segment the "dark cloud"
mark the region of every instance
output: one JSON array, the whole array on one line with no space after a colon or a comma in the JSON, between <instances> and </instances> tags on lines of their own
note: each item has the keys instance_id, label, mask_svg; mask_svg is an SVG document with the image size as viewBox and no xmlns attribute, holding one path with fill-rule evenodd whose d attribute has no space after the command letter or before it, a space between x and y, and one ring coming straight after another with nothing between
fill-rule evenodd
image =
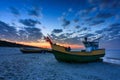
<instances>
[{"instance_id":1,"label":"dark cloud","mask_svg":"<svg viewBox=\"0 0 120 80\"><path fill-rule=\"evenodd\" d=\"M59 39L57 38L59 37L54 34L49 35L54 39Z\"/></svg>"},{"instance_id":2,"label":"dark cloud","mask_svg":"<svg viewBox=\"0 0 120 80\"><path fill-rule=\"evenodd\" d=\"M57 40L61 40L65 38L66 38L68 37L64 34L60 34L58 37L56 34L51 34L52 38Z\"/></svg>"},{"instance_id":3,"label":"dark cloud","mask_svg":"<svg viewBox=\"0 0 120 80\"><path fill-rule=\"evenodd\" d=\"M107 13L101 12L97 14L95 15L97 16L93 16L85 19L85 23L86 22L92 26L93 25L97 25L105 22L105 19L107 19L113 16L115 16L111 13Z\"/></svg>"},{"instance_id":4,"label":"dark cloud","mask_svg":"<svg viewBox=\"0 0 120 80\"><path fill-rule=\"evenodd\" d=\"M60 33L64 31L61 29L55 29L51 32L56 33Z\"/></svg>"},{"instance_id":5,"label":"dark cloud","mask_svg":"<svg viewBox=\"0 0 120 80\"><path fill-rule=\"evenodd\" d=\"M20 19L19 22L26 26L35 26L37 24L41 24L39 21L31 19Z\"/></svg>"},{"instance_id":6,"label":"dark cloud","mask_svg":"<svg viewBox=\"0 0 120 80\"><path fill-rule=\"evenodd\" d=\"M20 14L19 10L18 9L14 7L10 7L11 13L15 15L15 16L19 16Z\"/></svg>"},{"instance_id":7,"label":"dark cloud","mask_svg":"<svg viewBox=\"0 0 120 80\"><path fill-rule=\"evenodd\" d=\"M28 13L29 15L39 17L40 16L41 18L41 9L38 7L33 7L32 9L28 10Z\"/></svg>"},{"instance_id":8,"label":"dark cloud","mask_svg":"<svg viewBox=\"0 0 120 80\"><path fill-rule=\"evenodd\" d=\"M91 17L84 20L88 22L93 20L95 18Z\"/></svg>"},{"instance_id":9,"label":"dark cloud","mask_svg":"<svg viewBox=\"0 0 120 80\"><path fill-rule=\"evenodd\" d=\"M82 27L78 25L74 27L76 28L77 29L81 28Z\"/></svg>"},{"instance_id":10,"label":"dark cloud","mask_svg":"<svg viewBox=\"0 0 120 80\"><path fill-rule=\"evenodd\" d=\"M91 21L93 22L89 25L92 26L96 26L96 25L106 22L104 20L100 20L98 21Z\"/></svg>"},{"instance_id":11,"label":"dark cloud","mask_svg":"<svg viewBox=\"0 0 120 80\"><path fill-rule=\"evenodd\" d=\"M80 19L76 18L73 20L75 23L79 22L79 20Z\"/></svg>"},{"instance_id":12,"label":"dark cloud","mask_svg":"<svg viewBox=\"0 0 120 80\"><path fill-rule=\"evenodd\" d=\"M117 29L118 30L120 30L120 23L114 23L110 25L109 24L108 28L104 29L107 31L113 31Z\"/></svg>"},{"instance_id":13,"label":"dark cloud","mask_svg":"<svg viewBox=\"0 0 120 80\"><path fill-rule=\"evenodd\" d=\"M64 33L66 34L62 34L58 36L55 36L54 34L54 40L55 38L57 42L58 41L60 43L67 43L76 44L80 44L77 42L80 42L80 38L78 37L74 37L70 38L70 36L72 35L68 34Z\"/></svg>"},{"instance_id":14,"label":"dark cloud","mask_svg":"<svg viewBox=\"0 0 120 80\"><path fill-rule=\"evenodd\" d=\"M91 37L95 35L95 34L88 33L90 34L86 34L85 37Z\"/></svg>"},{"instance_id":15,"label":"dark cloud","mask_svg":"<svg viewBox=\"0 0 120 80\"><path fill-rule=\"evenodd\" d=\"M99 9L97 8L99 7L93 6L88 6L88 7L82 10L78 11L76 15L79 17L83 18L89 15Z\"/></svg>"},{"instance_id":16,"label":"dark cloud","mask_svg":"<svg viewBox=\"0 0 120 80\"><path fill-rule=\"evenodd\" d=\"M60 40L61 39L66 38L68 37L64 34L62 34L58 36Z\"/></svg>"},{"instance_id":17,"label":"dark cloud","mask_svg":"<svg viewBox=\"0 0 120 80\"><path fill-rule=\"evenodd\" d=\"M120 8L119 4L120 6L120 1L118 0L101 0L100 5L100 6L102 9L105 8L115 9L116 8Z\"/></svg>"},{"instance_id":18,"label":"dark cloud","mask_svg":"<svg viewBox=\"0 0 120 80\"><path fill-rule=\"evenodd\" d=\"M105 9L103 8L108 8L112 9L116 8L120 8L119 4L120 6L120 1L118 0L89 0L90 5L91 4L98 5L101 7L99 8Z\"/></svg>"},{"instance_id":19,"label":"dark cloud","mask_svg":"<svg viewBox=\"0 0 120 80\"><path fill-rule=\"evenodd\" d=\"M67 25L68 26L70 23L70 21L65 19L63 19L62 21L63 23L62 25L65 29Z\"/></svg>"},{"instance_id":20,"label":"dark cloud","mask_svg":"<svg viewBox=\"0 0 120 80\"><path fill-rule=\"evenodd\" d=\"M105 13L101 12L103 13L98 13L96 16L96 18L99 18L102 19L100 18L104 19L109 18L113 16L113 14L109 13Z\"/></svg>"},{"instance_id":21,"label":"dark cloud","mask_svg":"<svg viewBox=\"0 0 120 80\"><path fill-rule=\"evenodd\" d=\"M65 42L73 44L81 44L80 37L75 36L75 37L71 38L67 38L63 41Z\"/></svg>"},{"instance_id":22,"label":"dark cloud","mask_svg":"<svg viewBox=\"0 0 120 80\"><path fill-rule=\"evenodd\" d=\"M28 34L26 30L19 30L18 32L19 36L19 40L17 41L28 41L29 39L28 38Z\"/></svg>"},{"instance_id":23,"label":"dark cloud","mask_svg":"<svg viewBox=\"0 0 120 80\"><path fill-rule=\"evenodd\" d=\"M92 6L90 7L89 7L84 10L83 9L83 13L81 13L85 15L86 13L86 15L91 13L92 11L93 13L96 9L97 11L97 7Z\"/></svg>"},{"instance_id":24,"label":"dark cloud","mask_svg":"<svg viewBox=\"0 0 120 80\"><path fill-rule=\"evenodd\" d=\"M18 38L16 37L18 37L16 28L12 26L10 26L7 24L1 21L0 22L0 29L1 27L0 32L0 38L9 39L10 40L14 40Z\"/></svg>"},{"instance_id":25,"label":"dark cloud","mask_svg":"<svg viewBox=\"0 0 120 80\"><path fill-rule=\"evenodd\" d=\"M114 1L111 6L114 10L114 8L119 8L120 10L120 1L118 0L114 0Z\"/></svg>"},{"instance_id":26,"label":"dark cloud","mask_svg":"<svg viewBox=\"0 0 120 80\"><path fill-rule=\"evenodd\" d=\"M102 39L106 41L120 38L120 23L114 23L110 25L106 28L99 30L95 31L95 33L99 34L103 34L103 36L104 38Z\"/></svg>"},{"instance_id":27,"label":"dark cloud","mask_svg":"<svg viewBox=\"0 0 120 80\"><path fill-rule=\"evenodd\" d=\"M113 28L117 27L120 27L120 23L113 23L115 24L111 24L110 27L115 27Z\"/></svg>"},{"instance_id":28,"label":"dark cloud","mask_svg":"<svg viewBox=\"0 0 120 80\"><path fill-rule=\"evenodd\" d=\"M106 31L103 29L95 31L95 33L100 34L101 34Z\"/></svg>"},{"instance_id":29,"label":"dark cloud","mask_svg":"<svg viewBox=\"0 0 120 80\"><path fill-rule=\"evenodd\" d=\"M92 4L97 4L101 2L98 0L88 0L88 2Z\"/></svg>"},{"instance_id":30,"label":"dark cloud","mask_svg":"<svg viewBox=\"0 0 120 80\"><path fill-rule=\"evenodd\" d=\"M24 29L19 31L19 32L24 40L25 41L36 41L42 38L43 36L42 31L41 33L41 29L35 28L24 28Z\"/></svg>"},{"instance_id":31,"label":"dark cloud","mask_svg":"<svg viewBox=\"0 0 120 80\"><path fill-rule=\"evenodd\" d=\"M14 41L36 41L42 38L43 36L43 35L40 29L36 28L25 28L18 31L16 29L14 26L10 26L7 24L1 21L0 22L0 29L1 27L0 32L0 36L1 34L0 38Z\"/></svg>"},{"instance_id":32,"label":"dark cloud","mask_svg":"<svg viewBox=\"0 0 120 80\"><path fill-rule=\"evenodd\" d=\"M80 29L79 32L86 31L89 29L86 27L84 27Z\"/></svg>"}]
</instances>

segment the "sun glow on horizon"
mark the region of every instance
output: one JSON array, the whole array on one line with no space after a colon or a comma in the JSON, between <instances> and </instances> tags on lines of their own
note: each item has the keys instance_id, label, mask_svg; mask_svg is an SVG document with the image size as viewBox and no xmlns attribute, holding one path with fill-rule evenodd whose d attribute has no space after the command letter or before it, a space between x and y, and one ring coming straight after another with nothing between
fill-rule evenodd
<instances>
[{"instance_id":1,"label":"sun glow on horizon","mask_svg":"<svg viewBox=\"0 0 120 80\"><path fill-rule=\"evenodd\" d=\"M50 46L49 42L42 41L34 42L27 42L17 41L13 41L5 39L1 39L1 40L14 43L25 45L37 47L44 48L51 48L51 44ZM74 44L60 43L56 43L56 44L66 47L70 47L74 49L78 49L83 48L85 47L82 45Z\"/></svg>"},{"instance_id":2,"label":"sun glow on horizon","mask_svg":"<svg viewBox=\"0 0 120 80\"><path fill-rule=\"evenodd\" d=\"M17 42L15 43L22 44L32 46L46 48L51 48L50 44L47 42ZM85 47L83 45L71 44L65 44L57 43L57 44L65 47L69 47L69 46L74 49L83 48Z\"/></svg>"}]
</instances>

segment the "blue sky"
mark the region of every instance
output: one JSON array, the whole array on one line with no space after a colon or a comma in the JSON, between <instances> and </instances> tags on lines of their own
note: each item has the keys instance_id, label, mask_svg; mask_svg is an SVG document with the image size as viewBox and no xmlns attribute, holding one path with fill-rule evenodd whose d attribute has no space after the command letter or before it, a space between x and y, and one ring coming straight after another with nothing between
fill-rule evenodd
<instances>
[{"instance_id":1,"label":"blue sky","mask_svg":"<svg viewBox=\"0 0 120 80\"><path fill-rule=\"evenodd\" d=\"M102 47L117 48L115 49L119 48L120 32L120 1L118 0L2 0L0 3L0 38L19 42L19 41L30 42L35 42L39 41L43 39L43 35L47 35L48 34L53 38L55 42L63 43L76 44L81 44L81 42L82 38L86 36L91 40L101 36L103 36L103 37L100 42Z\"/></svg>"}]
</instances>

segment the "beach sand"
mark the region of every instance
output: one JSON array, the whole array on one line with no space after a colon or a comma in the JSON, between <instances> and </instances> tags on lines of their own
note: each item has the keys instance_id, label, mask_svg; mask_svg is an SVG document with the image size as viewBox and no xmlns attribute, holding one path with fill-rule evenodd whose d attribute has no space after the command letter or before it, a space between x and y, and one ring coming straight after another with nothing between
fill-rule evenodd
<instances>
[{"instance_id":1,"label":"beach sand","mask_svg":"<svg viewBox=\"0 0 120 80\"><path fill-rule=\"evenodd\" d=\"M10 51L4 51L2 50L4 49L0 50L0 80L120 80L120 65L111 64L102 62L83 63L69 63L59 62L55 59L53 54L49 53L41 54L22 54L18 49L14 50L8 49ZM3 54L7 52L12 54Z\"/></svg>"}]
</instances>

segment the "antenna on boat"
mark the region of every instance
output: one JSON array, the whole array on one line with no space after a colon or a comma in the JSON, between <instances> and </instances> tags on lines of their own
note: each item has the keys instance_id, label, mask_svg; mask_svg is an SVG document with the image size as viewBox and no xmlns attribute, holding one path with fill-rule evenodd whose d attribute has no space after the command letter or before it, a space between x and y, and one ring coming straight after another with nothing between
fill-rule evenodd
<instances>
[{"instance_id":1,"label":"antenna on boat","mask_svg":"<svg viewBox=\"0 0 120 80\"><path fill-rule=\"evenodd\" d=\"M99 37L91 41L93 42L102 38L104 36L99 36Z\"/></svg>"}]
</instances>

